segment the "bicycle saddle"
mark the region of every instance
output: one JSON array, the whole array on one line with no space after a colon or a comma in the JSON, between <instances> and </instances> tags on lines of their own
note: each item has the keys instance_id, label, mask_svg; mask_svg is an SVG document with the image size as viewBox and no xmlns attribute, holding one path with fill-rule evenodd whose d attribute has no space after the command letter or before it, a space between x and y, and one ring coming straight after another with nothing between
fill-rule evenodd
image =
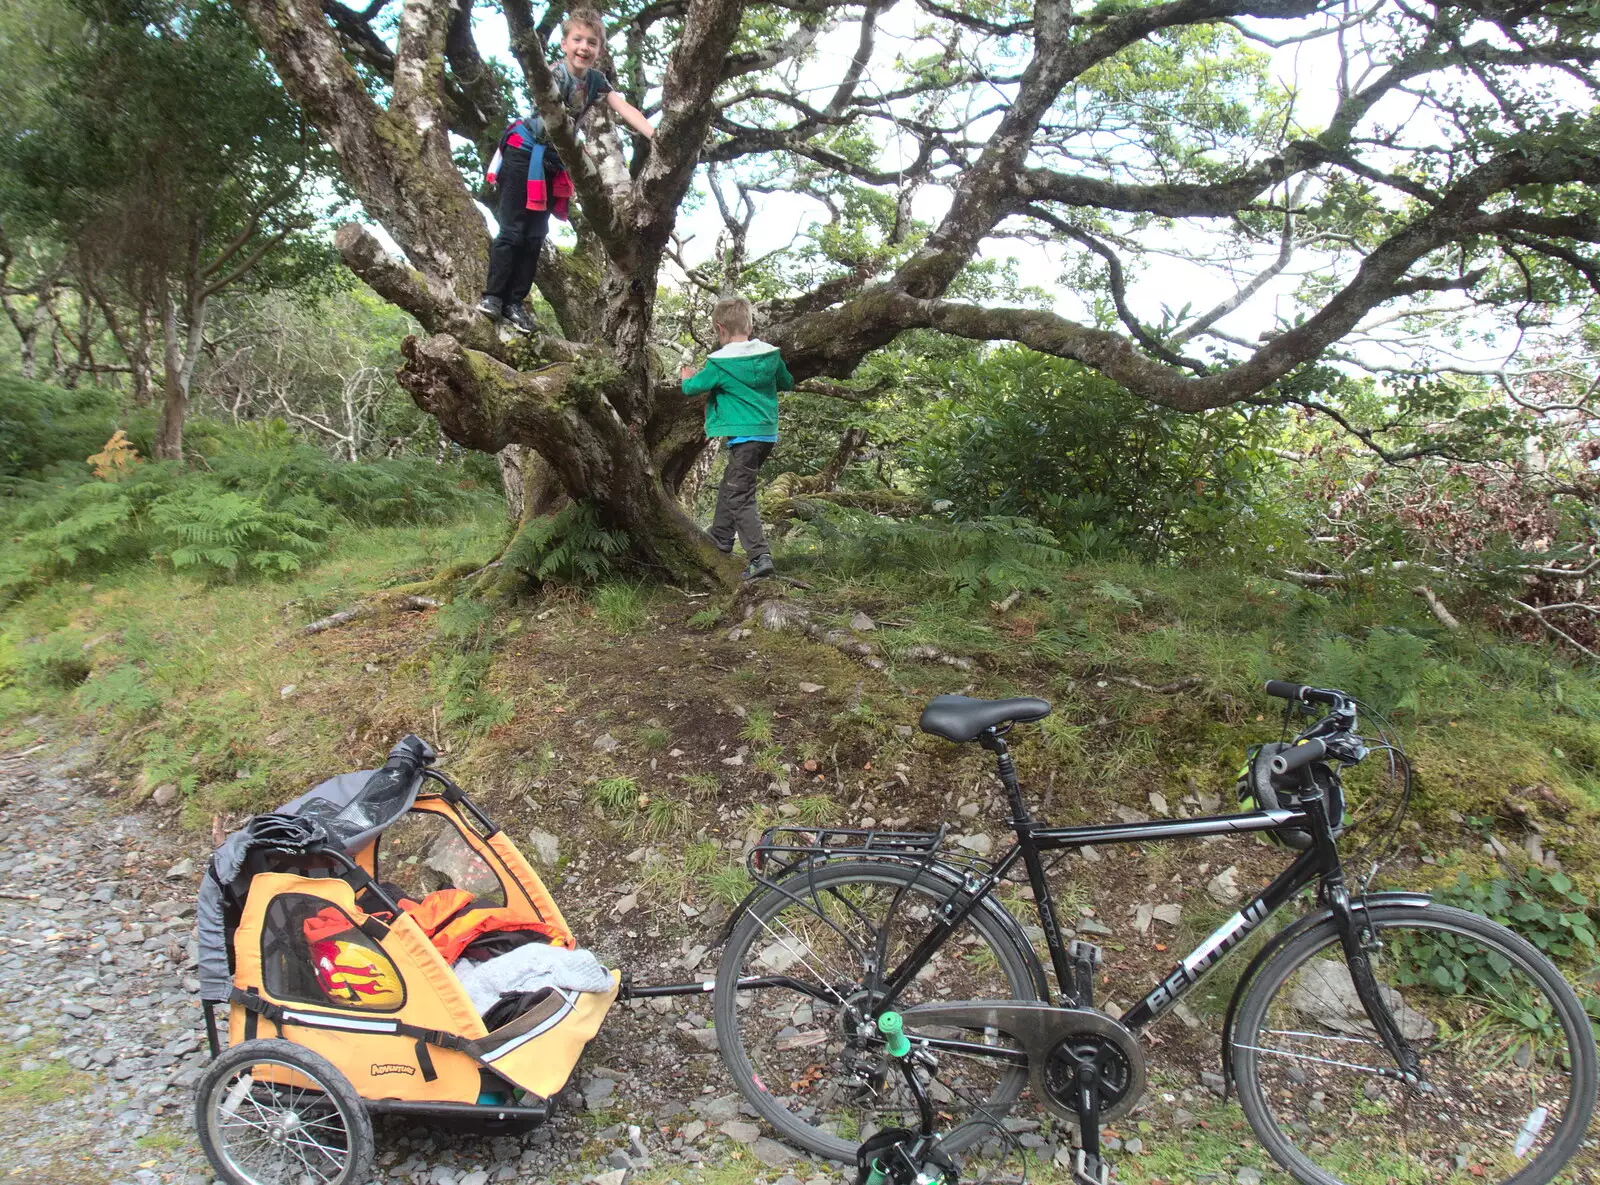
<instances>
[{"instance_id":1,"label":"bicycle saddle","mask_svg":"<svg viewBox=\"0 0 1600 1185\"><path fill-rule=\"evenodd\" d=\"M958 695L942 695L929 701L920 717L919 726L924 731L955 742L965 742L973 740L986 729L1008 722L1032 722L1047 716L1052 710L1049 702L1033 697L987 700Z\"/></svg>"}]
</instances>

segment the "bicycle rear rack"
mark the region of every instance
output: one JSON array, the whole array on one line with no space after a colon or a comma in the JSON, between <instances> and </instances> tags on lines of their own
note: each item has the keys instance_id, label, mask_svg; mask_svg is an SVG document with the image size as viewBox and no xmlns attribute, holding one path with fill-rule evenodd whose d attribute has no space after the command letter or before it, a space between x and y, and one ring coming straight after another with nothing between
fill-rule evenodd
<instances>
[{"instance_id":1,"label":"bicycle rear rack","mask_svg":"<svg viewBox=\"0 0 1600 1185\"><path fill-rule=\"evenodd\" d=\"M804 867L847 858L886 859L925 867L937 862L985 877L994 865L974 853L943 844L949 829L943 825L936 831L911 831L831 827L815 828L780 826L768 828L747 856L747 868L759 885L769 885Z\"/></svg>"}]
</instances>

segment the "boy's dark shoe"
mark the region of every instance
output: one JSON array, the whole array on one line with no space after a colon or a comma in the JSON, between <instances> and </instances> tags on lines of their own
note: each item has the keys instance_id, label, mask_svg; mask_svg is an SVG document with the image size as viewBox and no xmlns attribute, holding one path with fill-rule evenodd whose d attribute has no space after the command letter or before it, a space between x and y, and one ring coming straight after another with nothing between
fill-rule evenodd
<instances>
[{"instance_id":1,"label":"boy's dark shoe","mask_svg":"<svg viewBox=\"0 0 1600 1185\"><path fill-rule=\"evenodd\" d=\"M501 318L503 313L503 303L502 298L496 296L484 295L477 307L477 311L493 319L497 320Z\"/></svg>"},{"instance_id":2,"label":"boy's dark shoe","mask_svg":"<svg viewBox=\"0 0 1600 1185\"><path fill-rule=\"evenodd\" d=\"M764 554L753 559L744 572L744 579L751 580L769 577L775 575L775 566L770 554Z\"/></svg>"},{"instance_id":3,"label":"boy's dark shoe","mask_svg":"<svg viewBox=\"0 0 1600 1185\"><path fill-rule=\"evenodd\" d=\"M505 319L517 331L530 335L539 332L539 326L536 320L522 303L518 302L505 307L504 312Z\"/></svg>"}]
</instances>

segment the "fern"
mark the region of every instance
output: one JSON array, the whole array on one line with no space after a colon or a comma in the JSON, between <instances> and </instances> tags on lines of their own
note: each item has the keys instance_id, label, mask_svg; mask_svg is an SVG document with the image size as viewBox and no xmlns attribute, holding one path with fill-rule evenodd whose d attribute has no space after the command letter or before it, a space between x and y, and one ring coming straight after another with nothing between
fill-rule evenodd
<instances>
[{"instance_id":1,"label":"fern","mask_svg":"<svg viewBox=\"0 0 1600 1185\"><path fill-rule=\"evenodd\" d=\"M515 713L514 703L495 694L488 686L492 665L492 655L484 650L455 654L446 659L436 660L431 665L436 688L442 696L441 719L448 725L464 728L469 733L484 733L512 719Z\"/></svg>"},{"instance_id":2,"label":"fern","mask_svg":"<svg viewBox=\"0 0 1600 1185\"><path fill-rule=\"evenodd\" d=\"M301 557L319 553L329 529L325 520L307 516L320 510L306 499L290 499L283 510L269 510L260 499L250 499L233 492L191 486L157 500L151 507L151 519L170 546L169 557L174 569L198 568L208 575L234 575L242 560L259 571L293 572L301 567Z\"/></svg>"},{"instance_id":3,"label":"fern","mask_svg":"<svg viewBox=\"0 0 1600 1185\"><path fill-rule=\"evenodd\" d=\"M541 582L594 583L613 570L612 558L624 552L628 542L625 532L609 530L600 525L594 507L585 504L571 503L554 515L526 524L505 552L503 563Z\"/></svg>"},{"instance_id":4,"label":"fern","mask_svg":"<svg viewBox=\"0 0 1600 1185\"><path fill-rule=\"evenodd\" d=\"M165 697L147 683L138 668L131 664L123 663L89 679L78 688L77 699L80 705L91 710L105 710L125 722L134 722L152 715L166 703Z\"/></svg>"}]
</instances>

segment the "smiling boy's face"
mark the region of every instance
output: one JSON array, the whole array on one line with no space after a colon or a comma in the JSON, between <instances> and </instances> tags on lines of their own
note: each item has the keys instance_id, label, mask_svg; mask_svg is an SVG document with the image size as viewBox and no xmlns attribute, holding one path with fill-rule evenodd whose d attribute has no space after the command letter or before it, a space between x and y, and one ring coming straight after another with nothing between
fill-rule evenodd
<instances>
[{"instance_id":1,"label":"smiling boy's face","mask_svg":"<svg viewBox=\"0 0 1600 1185\"><path fill-rule=\"evenodd\" d=\"M600 32L591 26L575 22L567 28L561 46L569 70L580 73L594 66L599 58L602 40Z\"/></svg>"}]
</instances>

